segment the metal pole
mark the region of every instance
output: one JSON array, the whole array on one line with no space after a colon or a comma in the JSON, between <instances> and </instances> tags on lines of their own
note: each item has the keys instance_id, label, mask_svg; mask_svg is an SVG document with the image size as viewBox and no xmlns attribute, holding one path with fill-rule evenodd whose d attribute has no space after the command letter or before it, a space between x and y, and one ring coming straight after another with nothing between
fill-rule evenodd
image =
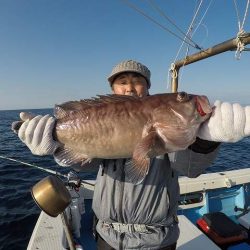
<instances>
[{"instance_id":1,"label":"metal pole","mask_svg":"<svg viewBox=\"0 0 250 250\"><path fill-rule=\"evenodd\" d=\"M63 226L67 240L67 241L69 245L70 250L75 250L75 247L73 238L71 232L69 228L69 223L68 225L67 217L65 212L64 212L60 214Z\"/></svg>"},{"instance_id":2,"label":"metal pole","mask_svg":"<svg viewBox=\"0 0 250 250\"><path fill-rule=\"evenodd\" d=\"M172 81L171 88L172 93L176 93L178 89L178 80L179 68L176 68L174 69L175 71L174 75L176 76L172 77Z\"/></svg>"},{"instance_id":3,"label":"metal pole","mask_svg":"<svg viewBox=\"0 0 250 250\"><path fill-rule=\"evenodd\" d=\"M174 69L177 73L177 75L173 74L176 76L172 78L171 82L172 88L172 92L176 92L178 88L178 74L179 70L181 67L204 59L227 51L234 50L236 49L238 44L238 40L237 38L233 38L224 42L207 49L186 57L181 60L177 61L174 65ZM250 33L245 33L244 35L239 37L240 41L245 45L250 44Z\"/></svg>"},{"instance_id":4,"label":"metal pole","mask_svg":"<svg viewBox=\"0 0 250 250\"><path fill-rule=\"evenodd\" d=\"M209 57L228 51L232 50L236 48L238 43L237 40L237 38L233 38L222 43L216 45L212 47L194 54L183 59L175 63L176 68L180 68L181 67L192 63ZM247 33L244 35L245 36L240 38L241 42L245 44L245 45L250 43L250 33Z\"/></svg>"}]
</instances>

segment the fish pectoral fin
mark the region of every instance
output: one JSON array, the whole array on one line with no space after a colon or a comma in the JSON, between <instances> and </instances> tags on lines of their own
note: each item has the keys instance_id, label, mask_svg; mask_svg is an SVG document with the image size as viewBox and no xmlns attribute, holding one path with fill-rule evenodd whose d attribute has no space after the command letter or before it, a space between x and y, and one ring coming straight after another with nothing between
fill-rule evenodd
<instances>
[{"instance_id":1,"label":"fish pectoral fin","mask_svg":"<svg viewBox=\"0 0 250 250\"><path fill-rule=\"evenodd\" d=\"M131 162L125 166L125 172L127 177L132 183L137 184L138 184L143 181L149 170L150 162L150 158L152 158L164 152L164 145L161 138L158 135L155 131L152 131L146 136L136 145Z\"/></svg>"},{"instance_id":2,"label":"fish pectoral fin","mask_svg":"<svg viewBox=\"0 0 250 250\"><path fill-rule=\"evenodd\" d=\"M90 161L90 159L89 159L84 155L73 151L72 149L63 147L59 147L56 151L55 150L54 157L57 163L62 166L71 166L77 164L81 164L84 162Z\"/></svg>"},{"instance_id":3,"label":"fish pectoral fin","mask_svg":"<svg viewBox=\"0 0 250 250\"><path fill-rule=\"evenodd\" d=\"M125 168L125 174L128 180L132 182L134 184L140 184L144 179L148 172L149 167L150 163L150 158L148 157L144 157L146 158L140 157L142 158L134 159L134 158L126 163Z\"/></svg>"}]
</instances>

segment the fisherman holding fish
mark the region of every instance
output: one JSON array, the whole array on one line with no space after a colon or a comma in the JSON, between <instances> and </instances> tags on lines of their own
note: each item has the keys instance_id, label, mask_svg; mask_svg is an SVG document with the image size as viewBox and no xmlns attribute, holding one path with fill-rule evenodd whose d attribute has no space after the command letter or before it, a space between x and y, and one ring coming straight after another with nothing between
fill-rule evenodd
<instances>
[{"instance_id":1,"label":"fisherman holding fish","mask_svg":"<svg viewBox=\"0 0 250 250\"><path fill-rule=\"evenodd\" d=\"M25 112L20 114L23 123L18 131L18 136L29 148L34 155L53 155L58 164L64 166L80 164L83 172L85 166L100 165L96 181L93 202L93 208L98 220L96 227L97 235L97 246L98 250L119 249L149 249L174 250L179 236L177 213L179 194L178 174L190 177L196 177L211 165L217 154L221 142L235 142L250 135L250 107L243 107L238 104L223 103L218 100L212 108L205 96L190 95L183 92L172 94L148 95L151 85L149 69L144 65L131 59L120 63L114 67L108 79L111 88L114 95L78 102L69 102L55 108L55 117L49 115L33 117ZM81 132L72 135L70 131L71 127L81 112ZM83 130L89 137L81 135ZM77 150L81 146L82 150ZM75 140L71 141L73 136Z\"/></svg>"}]
</instances>

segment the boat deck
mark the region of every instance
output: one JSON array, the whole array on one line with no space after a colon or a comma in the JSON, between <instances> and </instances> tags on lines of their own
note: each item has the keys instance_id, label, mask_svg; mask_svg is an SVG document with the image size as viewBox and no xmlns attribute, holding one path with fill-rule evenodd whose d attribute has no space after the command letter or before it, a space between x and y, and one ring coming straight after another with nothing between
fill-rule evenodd
<instances>
[{"instance_id":1,"label":"boat deck","mask_svg":"<svg viewBox=\"0 0 250 250\"><path fill-rule=\"evenodd\" d=\"M55 250L62 250L63 227L60 216L54 218L49 216L43 212L41 212L30 241L27 250L37 250L35 249L44 250L52 249ZM177 250L200 250L201 244L203 250L217 250L221 249L217 246L190 221L187 217L183 215L179 215L180 238L179 238L177 246ZM96 243L92 234L92 223L93 213L90 206L91 202L86 202L86 212L83 216L82 231L83 238L81 240L82 245L84 250L92 250L96 249Z\"/></svg>"},{"instance_id":2,"label":"boat deck","mask_svg":"<svg viewBox=\"0 0 250 250\"><path fill-rule=\"evenodd\" d=\"M177 243L177 250L200 250L202 245L202 250L219 250L220 248L215 244L202 232L185 216L183 215L179 215L178 217L179 221L180 235L179 239Z\"/></svg>"},{"instance_id":3,"label":"boat deck","mask_svg":"<svg viewBox=\"0 0 250 250\"><path fill-rule=\"evenodd\" d=\"M63 227L62 222L60 216L59 216L55 218L49 216L42 211L40 214L28 245L27 250L46 250L50 249L57 250L62 249L62 243Z\"/></svg>"},{"instance_id":4,"label":"boat deck","mask_svg":"<svg viewBox=\"0 0 250 250\"><path fill-rule=\"evenodd\" d=\"M237 223L241 222L250 236L250 213L240 217L238 216L249 209L244 210L244 208L250 208L250 169L243 169L240 171L230 171L210 174L206 174L194 179L190 179L186 177L179 178L181 194L184 194L184 200L181 200L179 220L180 236L176 246L178 250L212 250L220 249L217 245L195 226L197 219L206 213L218 211L225 212L226 215ZM56 218L49 217L42 211L35 227L27 249L30 250L48 250L46 249L57 250L62 249L63 241L65 242L63 227L60 216ZM96 249L96 243L92 233L93 221L92 200L94 189L93 185L95 181L90 181L89 185L84 185L85 212L82 216L81 225L81 237L80 242L85 250L92 250ZM236 245L229 246L228 250L250 250L250 238L249 236L247 242L235 242ZM235 213L235 207L242 209Z\"/></svg>"}]
</instances>

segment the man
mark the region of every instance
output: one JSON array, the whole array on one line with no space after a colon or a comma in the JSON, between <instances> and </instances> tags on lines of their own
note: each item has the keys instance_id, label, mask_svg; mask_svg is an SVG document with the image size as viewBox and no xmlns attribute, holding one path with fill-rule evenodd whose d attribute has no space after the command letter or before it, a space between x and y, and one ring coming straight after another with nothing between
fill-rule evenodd
<instances>
[{"instance_id":1,"label":"man","mask_svg":"<svg viewBox=\"0 0 250 250\"><path fill-rule=\"evenodd\" d=\"M174 153L159 156L151 160L151 166L147 175L141 183L136 185L129 182L124 171L124 165L128 163L128 159L106 160L102 161L97 177L93 201L93 209L98 219L96 229L98 234L97 241L98 249L102 250L113 249L152 249L170 250L175 249L179 234L178 221L176 216L179 196L178 173L191 177L195 177L202 173L214 160L220 143L212 141L236 141L250 134L250 128L245 125L250 123L246 118L246 114L250 115L250 109L244 109L238 105L236 109L231 104L217 103L214 113L208 122L204 123L199 132L199 137L188 149ZM131 60L120 62L114 67L108 79L113 93L117 94L143 97L149 94L148 90L151 86L149 69L141 63ZM53 140L52 135L55 119L50 116L38 116L30 120L28 113L21 113L21 117L25 122L21 127L18 134L20 138L30 149L34 154L41 155L53 154L57 148L59 144ZM244 118L240 126L236 121L232 123L232 115L237 111Z\"/></svg>"}]
</instances>

